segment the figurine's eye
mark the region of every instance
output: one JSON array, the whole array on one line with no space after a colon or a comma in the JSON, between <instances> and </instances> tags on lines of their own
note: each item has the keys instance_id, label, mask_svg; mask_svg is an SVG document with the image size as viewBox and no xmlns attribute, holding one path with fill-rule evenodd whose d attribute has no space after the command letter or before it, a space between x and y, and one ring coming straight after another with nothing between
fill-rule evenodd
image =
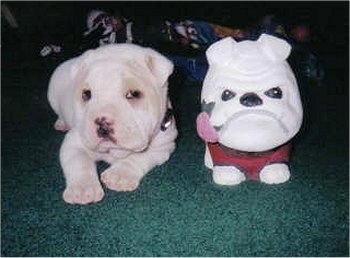
<instances>
[{"instance_id":1,"label":"figurine's eye","mask_svg":"<svg viewBox=\"0 0 350 258\"><path fill-rule=\"evenodd\" d=\"M264 94L269 97L277 99L281 99L283 96L282 91L279 87L275 87L273 88L272 88L266 91L265 92Z\"/></svg>"},{"instance_id":2,"label":"figurine's eye","mask_svg":"<svg viewBox=\"0 0 350 258\"><path fill-rule=\"evenodd\" d=\"M223 101L227 101L233 98L233 96L234 98L236 94L232 91L226 89L226 90L223 91L221 97L221 98Z\"/></svg>"},{"instance_id":3,"label":"figurine's eye","mask_svg":"<svg viewBox=\"0 0 350 258\"><path fill-rule=\"evenodd\" d=\"M91 92L92 91L88 89L84 89L82 92L82 98L84 102L86 102L90 100L92 96Z\"/></svg>"},{"instance_id":4,"label":"figurine's eye","mask_svg":"<svg viewBox=\"0 0 350 258\"><path fill-rule=\"evenodd\" d=\"M125 95L126 99L130 100L133 99L139 99L143 96L142 95L141 91L137 90L129 90L126 95L126 97Z\"/></svg>"}]
</instances>

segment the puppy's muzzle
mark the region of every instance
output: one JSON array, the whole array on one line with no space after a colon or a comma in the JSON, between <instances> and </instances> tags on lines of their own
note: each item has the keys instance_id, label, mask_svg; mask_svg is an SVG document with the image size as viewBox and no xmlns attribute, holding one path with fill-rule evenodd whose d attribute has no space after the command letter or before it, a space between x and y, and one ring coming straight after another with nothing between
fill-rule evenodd
<instances>
[{"instance_id":1,"label":"puppy's muzzle","mask_svg":"<svg viewBox=\"0 0 350 258\"><path fill-rule=\"evenodd\" d=\"M112 121L108 121L106 117L95 118L96 132L98 137L103 139L110 140L114 141L113 134L114 134L113 123Z\"/></svg>"}]
</instances>

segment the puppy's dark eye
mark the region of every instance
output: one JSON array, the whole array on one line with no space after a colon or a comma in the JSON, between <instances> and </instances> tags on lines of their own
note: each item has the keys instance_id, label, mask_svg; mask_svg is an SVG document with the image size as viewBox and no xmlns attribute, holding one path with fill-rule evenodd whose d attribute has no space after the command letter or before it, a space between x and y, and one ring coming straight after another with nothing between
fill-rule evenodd
<instances>
[{"instance_id":1,"label":"puppy's dark eye","mask_svg":"<svg viewBox=\"0 0 350 258\"><path fill-rule=\"evenodd\" d=\"M126 95L126 99L139 99L143 96L142 95L141 91L137 90L129 90Z\"/></svg>"},{"instance_id":2,"label":"puppy's dark eye","mask_svg":"<svg viewBox=\"0 0 350 258\"><path fill-rule=\"evenodd\" d=\"M84 102L86 102L90 100L92 96L91 91L92 90L84 89L82 92L82 98Z\"/></svg>"},{"instance_id":3,"label":"puppy's dark eye","mask_svg":"<svg viewBox=\"0 0 350 258\"><path fill-rule=\"evenodd\" d=\"M223 101L227 101L231 99L236 95L233 91L229 90L225 89L227 90L224 90L221 96L221 98Z\"/></svg>"},{"instance_id":4,"label":"puppy's dark eye","mask_svg":"<svg viewBox=\"0 0 350 258\"><path fill-rule=\"evenodd\" d=\"M281 99L283 97L282 90L281 91L280 87L275 87L273 88L272 88L266 91L265 92L264 94L269 97L272 98L277 99Z\"/></svg>"}]
</instances>

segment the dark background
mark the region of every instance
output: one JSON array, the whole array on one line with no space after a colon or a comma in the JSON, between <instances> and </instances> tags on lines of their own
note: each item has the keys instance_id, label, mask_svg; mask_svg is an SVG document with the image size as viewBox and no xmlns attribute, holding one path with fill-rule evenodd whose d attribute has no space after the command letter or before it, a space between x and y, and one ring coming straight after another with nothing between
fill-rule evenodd
<instances>
[{"instance_id":1,"label":"dark background","mask_svg":"<svg viewBox=\"0 0 350 258\"><path fill-rule=\"evenodd\" d=\"M189 2L10 2L3 2L13 10L19 24L17 29L10 28L2 16L1 31L1 256L254 256L349 257L349 2L326 1L258 2L209 2L203 1ZM46 93L51 73L60 62L70 56L66 55L56 59L39 57L39 51L46 43L64 43L72 46L80 39L85 27L85 16L92 7L111 11L118 10L138 24L152 24L164 19L199 19L232 27L249 27L266 14L273 13L279 17L288 30L295 24L306 23L310 25L312 34L311 49L324 68L325 76L320 85L303 78L299 80L305 115L302 129L295 139L291 160L291 180L281 185L267 185L251 180L234 187L222 187L212 183L211 172L203 165L204 145L195 130L195 119L200 110L200 82L189 85L182 78L172 77L169 85L179 131L176 150L167 163L154 169L144 178L136 191L129 193L118 193L105 189L106 197L100 202L89 206L67 205L61 198L65 185L57 154L65 134L53 130L56 117L47 102Z\"/></svg>"},{"instance_id":2,"label":"dark background","mask_svg":"<svg viewBox=\"0 0 350 258\"><path fill-rule=\"evenodd\" d=\"M89 10L97 8L113 13L117 11L127 18L131 19L139 26L145 26L156 24L161 20L169 19L178 21L183 19L202 20L234 28L244 28L256 25L265 14L275 14L285 27L288 32L295 24L306 23L311 27L313 44L325 51L330 46L337 52L348 53L348 47L346 43L348 39L348 3L344 1L274 1L270 2L260 1L247 2L241 1L138 1L76 1L50 2L39 1L11 2L1 1L8 4L15 15L19 24L19 29L10 29L7 24L2 18L2 45L14 52L9 58L26 59L36 57L41 48L45 43L72 44L80 40L86 28L86 16ZM10 53L4 51L5 57Z\"/></svg>"}]
</instances>

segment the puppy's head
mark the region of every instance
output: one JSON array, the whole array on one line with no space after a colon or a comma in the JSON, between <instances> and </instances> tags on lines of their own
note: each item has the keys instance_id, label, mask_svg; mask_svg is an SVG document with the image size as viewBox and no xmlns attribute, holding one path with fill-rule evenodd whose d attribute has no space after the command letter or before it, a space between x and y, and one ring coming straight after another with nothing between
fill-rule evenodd
<instances>
[{"instance_id":1,"label":"puppy's head","mask_svg":"<svg viewBox=\"0 0 350 258\"><path fill-rule=\"evenodd\" d=\"M121 149L131 151L141 151L147 148L153 137L159 130L162 119L166 111L167 99L167 80L173 69L172 63L154 50L129 44L118 44L99 48L87 52L80 57L73 66L71 72L72 77L75 82L75 117L76 125L87 147L97 152L107 152L111 149Z\"/></svg>"},{"instance_id":2,"label":"puppy's head","mask_svg":"<svg viewBox=\"0 0 350 258\"><path fill-rule=\"evenodd\" d=\"M288 43L280 39L263 34L257 41L243 41L239 43L230 38L224 39L212 45L207 51L207 56L209 63L209 69L203 84L202 95L202 112L198 118L197 125L199 135L206 141L217 141L228 147L237 149L242 151L255 152L263 151L275 148L291 139L299 131L302 120L302 107L299 94L298 86L293 73L286 61L291 49Z\"/></svg>"}]
</instances>

